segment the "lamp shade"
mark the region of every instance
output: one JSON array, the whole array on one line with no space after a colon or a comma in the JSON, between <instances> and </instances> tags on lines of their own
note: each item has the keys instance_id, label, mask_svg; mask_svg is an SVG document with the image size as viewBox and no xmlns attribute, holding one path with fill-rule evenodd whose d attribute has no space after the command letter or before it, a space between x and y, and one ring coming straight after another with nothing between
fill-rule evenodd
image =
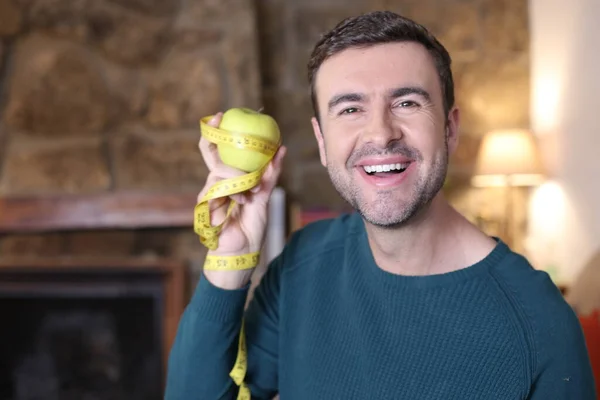
<instances>
[{"instance_id":1,"label":"lamp shade","mask_svg":"<svg viewBox=\"0 0 600 400\"><path fill-rule=\"evenodd\" d=\"M477 158L474 178L472 182L475 186L498 186L507 184L517 186L532 186L541 183L543 176L543 170L536 142L532 134L526 130L509 130L493 131L484 136Z\"/></svg>"}]
</instances>

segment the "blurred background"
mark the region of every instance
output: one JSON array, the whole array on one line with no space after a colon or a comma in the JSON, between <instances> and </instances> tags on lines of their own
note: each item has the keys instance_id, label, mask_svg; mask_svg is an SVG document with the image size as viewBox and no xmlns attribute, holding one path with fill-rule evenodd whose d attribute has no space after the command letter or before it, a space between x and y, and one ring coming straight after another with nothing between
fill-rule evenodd
<instances>
[{"instance_id":1,"label":"blurred background","mask_svg":"<svg viewBox=\"0 0 600 400\"><path fill-rule=\"evenodd\" d=\"M489 234L500 237L550 275L583 320L600 306L600 212L600 167L595 157L600 143L598 54L600 2L589 0L369 0L0 0L0 316L0 399L161 399L165 362L181 313L196 283L205 253L192 229L193 208L207 172L197 148L200 118L233 107L262 108L277 119L289 151L280 185L272 204L268 248L255 282L291 232L311 220L335 215L347 209L333 188L321 164L310 124L311 110L306 73L307 59L318 36L345 17L377 9L394 10L427 26L451 52L458 104L462 110L461 137L444 190L454 206Z\"/></svg>"}]
</instances>

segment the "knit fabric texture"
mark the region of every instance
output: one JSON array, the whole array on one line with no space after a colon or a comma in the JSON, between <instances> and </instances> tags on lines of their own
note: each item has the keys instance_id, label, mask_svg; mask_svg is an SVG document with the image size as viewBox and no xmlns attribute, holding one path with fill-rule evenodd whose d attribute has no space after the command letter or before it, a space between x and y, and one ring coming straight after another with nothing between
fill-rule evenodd
<instances>
[{"instance_id":1,"label":"knit fabric texture","mask_svg":"<svg viewBox=\"0 0 600 400\"><path fill-rule=\"evenodd\" d=\"M315 222L295 233L279 257L272 262L256 290L248 308L243 310L249 287L236 290L219 289L202 277L182 317L169 360L165 400L236 399L238 388L228 375L235 361L242 318L245 322L248 362L246 381L254 399L272 399L278 392L281 400L384 399L430 400L473 399L596 400L594 382L584 338L577 318L547 274L537 270L498 239L496 247L486 258L471 266L449 273L425 276L405 276L388 273L377 266L369 246L364 225L359 215L352 214L333 219Z\"/></svg>"}]
</instances>

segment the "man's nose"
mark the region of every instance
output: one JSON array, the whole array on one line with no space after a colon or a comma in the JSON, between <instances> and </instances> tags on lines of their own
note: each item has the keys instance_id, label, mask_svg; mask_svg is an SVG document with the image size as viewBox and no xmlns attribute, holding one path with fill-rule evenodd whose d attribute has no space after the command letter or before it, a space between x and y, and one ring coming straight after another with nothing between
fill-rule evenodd
<instances>
[{"instance_id":1,"label":"man's nose","mask_svg":"<svg viewBox=\"0 0 600 400\"><path fill-rule=\"evenodd\" d=\"M372 115L365 127L362 140L366 143L370 143L375 146L381 148L386 148L391 141L401 140L403 134L401 128L394 125L393 117L387 112L383 112L383 111Z\"/></svg>"}]
</instances>

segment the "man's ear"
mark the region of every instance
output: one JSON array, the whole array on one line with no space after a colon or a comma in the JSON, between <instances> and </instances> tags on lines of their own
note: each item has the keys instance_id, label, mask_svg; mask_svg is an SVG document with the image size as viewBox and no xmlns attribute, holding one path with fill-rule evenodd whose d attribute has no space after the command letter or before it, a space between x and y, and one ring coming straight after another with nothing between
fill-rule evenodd
<instances>
[{"instance_id":1,"label":"man's ear","mask_svg":"<svg viewBox=\"0 0 600 400\"><path fill-rule=\"evenodd\" d=\"M446 125L445 140L447 141L449 153L452 154L456 149L458 145L459 137L460 111L456 105L449 112L447 121Z\"/></svg>"},{"instance_id":2,"label":"man's ear","mask_svg":"<svg viewBox=\"0 0 600 400\"><path fill-rule=\"evenodd\" d=\"M325 146L324 140L320 125L316 117L312 117L311 120L312 125L314 134L318 144L319 150L320 158L322 165L326 167L327 165Z\"/></svg>"}]
</instances>

